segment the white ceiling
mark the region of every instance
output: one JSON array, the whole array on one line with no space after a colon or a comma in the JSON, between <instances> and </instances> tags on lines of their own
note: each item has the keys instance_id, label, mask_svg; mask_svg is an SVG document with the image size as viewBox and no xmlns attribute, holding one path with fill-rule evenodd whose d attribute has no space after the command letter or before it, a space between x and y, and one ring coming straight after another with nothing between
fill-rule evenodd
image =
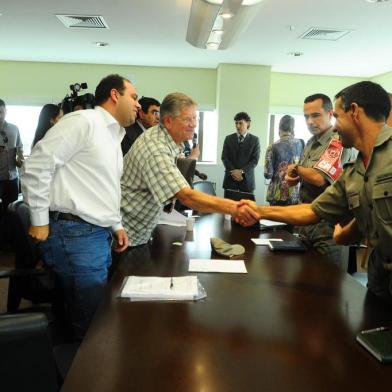
<instances>
[{"instance_id":1,"label":"white ceiling","mask_svg":"<svg viewBox=\"0 0 392 392\"><path fill-rule=\"evenodd\" d=\"M221 51L209 51L192 47L185 40L191 0L0 0L0 60L40 61L111 64L216 68L219 63L233 63L271 65L273 71L331 75L371 77L392 70L392 1L372 4L363 0L264 0L248 28L229 49ZM66 29L54 14L102 15L109 26L109 30ZM311 27L354 30L339 41L320 41L302 40L297 38ZM97 41L109 42L109 47L98 47L93 44ZM304 52L303 57L292 57L287 54L295 51Z\"/></svg>"}]
</instances>

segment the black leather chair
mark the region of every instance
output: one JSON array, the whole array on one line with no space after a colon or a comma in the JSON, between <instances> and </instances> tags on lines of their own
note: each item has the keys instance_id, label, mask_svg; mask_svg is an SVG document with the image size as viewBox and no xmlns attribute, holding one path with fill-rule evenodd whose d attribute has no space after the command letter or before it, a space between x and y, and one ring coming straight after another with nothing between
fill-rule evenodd
<instances>
[{"instance_id":1,"label":"black leather chair","mask_svg":"<svg viewBox=\"0 0 392 392\"><path fill-rule=\"evenodd\" d=\"M53 348L47 319L44 313L26 313L24 314L0 315L0 387L2 391L54 392L58 390L71 364L79 344L64 344Z\"/></svg>"},{"instance_id":2,"label":"black leather chair","mask_svg":"<svg viewBox=\"0 0 392 392\"><path fill-rule=\"evenodd\" d=\"M34 303L55 303L59 294L56 288L56 283L55 274L49 269L44 267L40 260L36 243L32 239L28 234L28 229L30 224L29 211L28 206L22 201L15 201L9 205L6 219L7 227L11 234L10 238L11 242L10 247L11 251L15 254L15 270L0 271L0 278L9 278L9 283L7 303L7 312L14 312L18 310L22 298L28 299Z\"/></svg>"},{"instance_id":3,"label":"black leather chair","mask_svg":"<svg viewBox=\"0 0 392 392\"><path fill-rule=\"evenodd\" d=\"M197 181L193 182L193 188L196 190L206 193L210 195L216 196L215 183L207 180L203 180L201 181Z\"/></svg>"}]
</instances>

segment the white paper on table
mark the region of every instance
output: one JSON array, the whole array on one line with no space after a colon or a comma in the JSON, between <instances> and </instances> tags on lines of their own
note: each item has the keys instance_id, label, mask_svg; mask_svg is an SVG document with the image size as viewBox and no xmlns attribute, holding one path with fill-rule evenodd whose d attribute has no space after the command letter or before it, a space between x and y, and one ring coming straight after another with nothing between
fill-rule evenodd
<instances>
[{"instance_id":1,"label":"white paper on table","mask_svg":"<svg viewBox=\"0 0 392 392\"><path fill-rule=\"evenodd\" d=\"M177 211L173 209L170 213L167 213L162 210L161 215L158 221L158 224L164 224L172 226L178 226L176 227L182 226L186 226L186 217Z\"/></svg>"},{"instance_id":2,"label":"white paper on table","mask_svg":"<svg viewBox=\"0 0 392 392\"><path fill-rule=\"evenodd\" d=\"M270 238L264 239L256 238L252 238L251 241L255 243L257 245L263 245L268 246L270 245L270 241L283 241L282 239L276 238Z\"/></svg>"},{"instance_id":3,"label":"white paper on table","mask_svg":"<svg viewBox=\"0 0 392 392\"><path fill-rule=\"evenodd\" d=\"M234 273L247 273L246 267L243 260L233 260L211 259L190 259L189 264L189 272L211 272Z\"/></svg>"},{"instance_id":4,"label":"white paper on table","mask_svg":"<svg viewBox=\"0 0 392 392\"><path fill-rule=\"evenodd\" d=\"M165 300L171 300L175 299L180 300L192 300L196 298L198 294L198 281L197 276L167 277L160 277L128 276L121 292L121 297L127 297L133 299Z\"/></svg>"},{"instance_id":5,"label":"white paper on table","mask_svg":"<svg viewBox=\"0 0 392 392\"><path fill-rule=\"evenodd\" d=\"M268 227L283 226L287 225L286 223L282 222L269 220L265 219L262 219L259 221L261 225Z\"/></svg>"}]
</instances>

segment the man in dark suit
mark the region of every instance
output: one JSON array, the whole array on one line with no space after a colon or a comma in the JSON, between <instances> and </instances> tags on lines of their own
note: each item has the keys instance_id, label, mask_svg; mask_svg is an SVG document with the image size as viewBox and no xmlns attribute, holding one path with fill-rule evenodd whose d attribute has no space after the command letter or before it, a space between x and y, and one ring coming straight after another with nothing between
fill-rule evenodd
<instances>
[{"instance_id":1,"label":"man in dark suit","mask_svg":"<svg viewBox=\"0 0 392 392\"><path fill-rule=\"evenodd\" d=\"M142 97L139 101L141 108L138 112L137 118L135 123L129 127L125 128L126 134L122 140L121 145L123 156L127 153L137 138L147 129L159 124L159 116L160 102L153 98L147 97Z\"/></svg>"},{"instance_id":2,"label":"man in dark suit","mask_svg":"<svg viewBox=\"0 0 392 392\"><path fill-rule=\"evenodd\" d=\"M255 188L255 184L254 169L258 162L260 154L260 146L258 137L253 135L248 132L251 120L250 116L244 112L239 112L234 118L236 128L237 132L227 136L225 139L221 158L225 168L225 175L223 185L223 189L232 189L252 193Z\"/></svg>"}]
</instances>

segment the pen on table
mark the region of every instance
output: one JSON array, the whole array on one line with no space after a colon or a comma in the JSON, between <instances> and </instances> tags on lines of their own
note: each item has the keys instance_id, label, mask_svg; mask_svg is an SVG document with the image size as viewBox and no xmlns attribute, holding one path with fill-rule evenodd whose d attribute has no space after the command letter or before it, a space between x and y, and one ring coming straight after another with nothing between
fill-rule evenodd
<instances>
[{"instance_id":1,"label":"pen on table","mask_svg":"<svg viewBox=\"0 0 392 392\"><path fill-rule=\"evenodd\" d=\"M170 282L170 289L174 288L173 287L173 277L171 277Z\"/></svg>"},{"instance_id":2,"label":"pen on table","mask_svg":"<svg viewBox=\"0 0 392 392\"><path fill-rule=\"evenodd\" d=\"M383 331L389 328L385 327L379 327L377 328L371 329L363 331L362 330L362 334L366 334L374 332Z\"/></svg>"}]
</instances>

